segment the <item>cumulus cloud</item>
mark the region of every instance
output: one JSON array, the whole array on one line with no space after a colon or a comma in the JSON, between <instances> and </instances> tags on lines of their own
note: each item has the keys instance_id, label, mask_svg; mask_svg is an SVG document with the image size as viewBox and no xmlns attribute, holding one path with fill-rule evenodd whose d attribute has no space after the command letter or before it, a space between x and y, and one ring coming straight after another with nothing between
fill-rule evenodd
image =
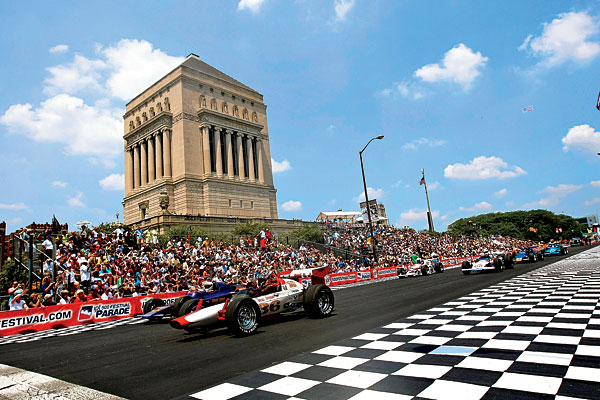
<instances>
[{"instance_id":1,"label":"cumulus cloud","mask_svg":"<svg viewBox=\"0 0 600 400\"><path fill-rule=\"evenodd\" d=\"M459 207L459 211L464 211L473 212L487 210L491 209L493 206L489 203L488 203L484 201L479 203L478 203L471 207L465 208L467 207Z\"/></svg>"},{"instance_id":2,"label":"cumulus cloud","mask_svg":"<svg viewBox=\"0 0 600 400\"><path fill-rule=\"evenodd\" d=\"M282 204L281 207L284 210L289 212L292 211L298 211L302 210L302 203L299 201L295 201L291 200Z\"/></svg>"},{"instance_id":3,"label":"cumulus cloud","mask_svg":"<svg viewBox=\"0 0 600 400\"><path fill-rule=\"evenodd\" d=\"M430 190L435 190L441 187L441 185L438 180L434 182L427 185L429 191Z\"/></svg>"},{"instance_id":4,"label":"cumulus cloud","mask_svg":"<svg viewBox=\"0 0 600 400\"><path fill-rule=\"evenodd\" d=\"M0 124L7 126L9 130L26 136L38 142L53 143L58 143L64 146L65 153L73 155L84 155L96 157L107 166L114 166L114 160L122 151L122 133L123 125L119 112L108 108L103 105L93 106L85 105L82 99L65 94L59 94L41 103L38 108L34 108L29 104L19 104L11 106L0 118Z\"/></svg>"},{"instance_id":5,"label":"cumulus cloud","mask_svg":"<svg viewBox=\"0 0 600 400\"><path fill-rule=\"evenodd\" d=\"M556 186L548 186L541 191L543 197L540 200L523 205L523 208L545 208L558 205L562 199L570 194L583 188L583 185L564 184L560 184Z\"/></svg>"},{"instance_id":6,"label":"cumulus cloud","mask_svg":"<svg viewBox=\"0 0 600 400\"><path fill-rule=\"evenodd\" d=\"M445 53L444 57L441 64L429 64L422 67L415 71L414 75L426 82L432 82L448 81L460 84L464 90L470 89L472 83L480 74L488 59L479 52L475 52L462 43L460 43Z\"/></svg>"},{"instance_id":7,"label":"cumulus cloud","mask_svg":"<svg viewBox=\"0 0 600 400\"><path fill-rule=\"evenodd\" d=\"M57 180L51 183L52 186L56 188L61 188L63 189L67 187L68 185L68 183L63 181Z\"/></svg>"},{"instance_id":8,"label":"cumulus cloud","mask_svg":"<svg viewBox=\"0 0 600 400\"><path fill-rule=\"evenodd\" d=\"M370 201L374 200L379 199L384 196L384 190L379 188L380 189L374 189L370 187L367 187L367 193ZM360 202L358 203L365 201L365 196L364 191L352 199L356 202Z\"/></svg>"},{"instance_id":9,"label":"cumulus cloud","mask_svg":"<svg viewBox=\"0 0 600 400\"><path fill-rule=\"evenodd\" d=\"M449 165L444 169L444 176L448 178L459 179L469 179L473 180L497 178L502 179L517 177L526 173L523 169L517 166L510 166L501 158L493 156L489 157L483 156L479 156L472 160L467 164L458 163Z\"/></svg>"},{"instance_id":10,"label":"cumulus cloud","mask_svg":"<svg viewBox=\"0 0 600 400\"><path fill-rule=\"evenodd\" d=\"M117 190L124 191L124 174L112 174L104 178L99 181L99 185L105 190Z\"/></svg>"},{"instance_id":11,"label":"cumulus cloud","mask_svg":"<svg viewBox=\"0 0 600 400\"><path fill-rule=\"evenodd\" d=\"M0 203L0 209L5 210L16 211L20 211L27 210L28 206L21 202L17 203L13 203L9 204L4 203Z\"/></svg>"},{"instance_id":12,"label":"cumulus cloud","mask_svg":"<svg viewBox=\"0 0 600 400\"><path fill-rule=\"evenodd\" d=\"M291 169L291 166L288 160L283 160L282 162L278 162L271 158L272 168L273 173L280 173Z\"/></svg>"},{"instance_id":13,"label":"cumulus cloud","mask_svg":"<svg viewBox=\"0 0 600 400\"><path fill-rule=\"evenodd\" d=\"M405 143L402 147L403 150L416 150L420 147L426 146L427 147L437 147L445 144L445 140L434 139L430 139L422 137L421 138L415 139L409 142Z\"/></svg>"},{"instance_id":14,"label":"cumulus cloud","mask_svg":"<svg viewBox=\"0 0 600 400\"><path fill-rule=\"evenodd\" d=\"M144 40L121 39L116 46L98 49L101 55L105 56L110 72L106 84L112 96L125 100L131 99L184 61L184 57L172 57L158 49L154 49L151 43Z\"/></svg>"},{"instance_id":15,"label":"cumulus cloud","mask_svg":"<svg viewBox=\"0 0 600 400\"><path fill-rule=\"evenodd\" d=\"M83 194L82 192L78 192L75 196L68 199L67 202L69 206L74 207L85 207L85 205L82 201Z\"/></svg>"},{"instance_id":16,"label":"cumulus cloud","mask_svg":"<svg viewBox=\"0 0 600 400\"><path fill-rule=\"evenodd\" d=\"M254 14L259 13L260 9L264 2L264 0L240 0L238 4L238 11L247 10Z\"/></svg>"},{"instance_id":17,"label":"cumulus cloud","mask_svg":"<svg viewBox=\"0 0 600 400\"><path fill-rule=\"evenodd\" d=\"M69 48L68 45L63 44L59 44L49 49L49 52L55 54L63 53L67 52Z\"/></svg>"},{"instance_id":18,"label":"cumulus cloud","mask_svg":"<svg viewBox=\"0 0 600 400\"><path fill-rule=\"evenodd\" d=\"M335 0L334 5L335 12L337 21L343 21L346 19L347 15L355 5L355 0Z\"/></svg>"},{"instance_id":19,"label":"cumulus cloud","mask_svg":"<svg viewBox=\"0 0 600 400\"><path fill-rule=\"evenodd\" d=\"M519 48L519 50L525 50L542 59L541 63L547 66L552 66L560 64L568 60L572 60L578 62L585 62L590 60L597 56L600 52L600 44L589 40L590 36L595 35L599 30L600 25L597 20L584 12L570 12L561 14L549 23L544 23L543 33L539 37L528 36Z\"/></svg>"},{"instance_id":20,"label":"cumulus cloud","mask_svg":"<svg viewBox=\"0 0 600 400\"><path fill-rule=\"evenodd\" d=\"M590 185L597 188L600 188L600 180L598 181L592 181L591 180Z\"/></svg>"},{"instance_id":21,"label":"cumulus cloud","mask_svg":"<svg viewBox=\"0 0 600 400\"><path fill-rule=\"evenodd\" d=\"M584 125L580 125L570 128L566 136L562 138L563 147L563 151L575 150L592 155L596 154L600 148L600 132L595 131L595 129L585 123Z\"/></svg>"},{"instance_id":22,"label":"cumulus cloud","mask_svg":"<svg viewBox=\"0 0 600 400\"><path fill-rule=\"evenodd\" d=\"M50 76L44 80L45 85L44 90L45 94L54 95L61 93L74 94L81 91L87 90L95 92L103 92L103 87L101 82L102 78L102 70L107 69L107 64L101 60L91 60L80 55L75 55L72 62L65 64L47 68Z\"/></svg>"},{"instance_id":23,"label":"cumulus cloud","mask_svg":"<svg viewBox=\"0 0 600 400\"><path fill-rule=\"evenodd\" d=\"M427 209L422 209L415 208L407 210L401 213L399 222L394 225L398 226L409 226L418 222L427 221ZM434 220L438 218L440 214L439 211L434 210L432 213L432 217Z\"/></svg>"},{"instance_id":24,"label":"cumulus cloud","mask_svg":"<svg viewBox=\"0 0 600 400\"><path fill-rule=\"evenodd\" d=\"M499 198L503 197L507 195L508 191L506 188L504 188L499 190L493 194L494 197Z\"/></svg>"}]
</instances>

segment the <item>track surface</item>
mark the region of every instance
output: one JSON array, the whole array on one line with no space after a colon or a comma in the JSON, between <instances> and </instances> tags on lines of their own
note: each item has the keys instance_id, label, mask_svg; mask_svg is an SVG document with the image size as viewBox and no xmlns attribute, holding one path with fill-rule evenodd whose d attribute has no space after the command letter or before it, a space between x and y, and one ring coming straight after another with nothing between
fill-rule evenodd
<instances>
[{"instance_id":1,"label":"track surface","mask_svg":"<svg viewBox=\"0 0 600 400\"><path fill-rule=\"evenodd\" d=\"M246 338L230 337L224 329L207 334L192 334L173 329L166 323L127 325L101 331L91 331L71 336L53 337L29 343L4 345L0 350L0 363L40 373L70 382L131 399L150 399L183 398L204 388L218 384L240 374L263 368L304 352L308 352L427 309L564 258L560 256L547 258L535 264L518 264L515 269L502 272L464 276L458 268L427 277L398 279L335 291L336 307L333 317L320 320L312 320L302 316L286 317L260 327L256 334ZM570 256L590 247L570 248Z\"/></svg>"}]
</instances>

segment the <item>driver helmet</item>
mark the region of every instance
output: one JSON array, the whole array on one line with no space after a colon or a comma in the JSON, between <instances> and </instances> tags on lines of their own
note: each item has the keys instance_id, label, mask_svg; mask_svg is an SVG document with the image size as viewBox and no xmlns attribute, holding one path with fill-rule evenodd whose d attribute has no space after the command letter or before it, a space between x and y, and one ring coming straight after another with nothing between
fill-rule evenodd
<instances>
[{"instance_id":1,"label":"driver helmet","mask_svg":"<svg viewBox=\"0 0 600 400\"><path fill-rule=\"evenodd\" d=\"M203 285L204 290L211 290L213 288L213 284L212 281L207 281L209 280L205 281L204 281L202 285Z\"/></svg>"}]
</instances>

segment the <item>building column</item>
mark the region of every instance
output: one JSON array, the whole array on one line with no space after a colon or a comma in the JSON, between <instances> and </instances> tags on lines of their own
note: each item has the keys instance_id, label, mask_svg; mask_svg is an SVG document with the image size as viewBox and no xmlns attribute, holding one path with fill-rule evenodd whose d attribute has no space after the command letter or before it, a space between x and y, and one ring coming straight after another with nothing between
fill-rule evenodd
<instances>
[{"instance_id":1,"label":"building column","mask_svg":"<svg viewBox=\"0 0 600 400\"><path fill-rule=\"evenodd\" d=\"M242 136L239 132L236 136L237 143L238 161L238 175L240 179L244 179L245 177L244 155L242 141Z\"/></svg>"},{"instance_id":2,"label":"building column","mask_svg":"<svg viewBox=\"0 0 600 400\"><path fill-rule=\"evenodd\" d=\"M171 169L171 139L172 131L165 129L163 132L163 165L164 163L163 175L166 177L171 177L172 172Z\"/></svg>"},{"instance_id":3,"label":"building column","mask_svg":"<svg viewBox=\"0 0 600 400\"><path fill-rule=\"evenodd\" d=\"M140 145L138 144L133 147L134 157L134 163L133 167L134 177L134 189L138 189L140 186L140 165L141 167L140 160Z\"/></svg>"},{"instance_id":4,"label":"building column","mask_svg":"<svg viewBox=\"0 0 600 400\"><path fill-rule=\"evenodd\" d=\"M258 175L258 179L259 183L264 183L264 179L263 160L262 141L261 139L257 139L256 144L257 153Z\"/></svg>"},{"instance_id":5,"label":"building column","mask_svg":"<svg viewBox=\"0 0 600 400\"><path fill-rule=\"evenodd\" d=\"M216 168L216 172L219 177L223 174L222 162L221 141L221 128L215 128L215 144Z\"/></svg>"},{"instance_id":6,"label":"building column","mask_svg":"<svg viewBox=\"0 0 600 400\"><path fill-rule=\"evenodd\" d=\"M150 184L154 182L156 178L155 161L155 154L154 137L152 136L148 138L148 180Z\"/></svg>"},{"instance_id":7,"label":"building column","mask_svg":"<svg viewBox=\"0 0 600 400\"><path fill-rule=\"evenodd\" d=\"M147 141L143 140L140 145L141 149L141 155L140 159L141 163L141 186L145 186L147 185L148 175L148 158L147 145Z\"/></svg>"},{"instance_id":8,"label":"building column","mask_svg":"<svg viewBox=\"0 0 600 400\"><path fill-rule=\"evenodd\" d=\"M158 133L154 136L155 142L155 161L156 175L156 179L159 179L163 177L163 167L162 152L163 154L161 139L160 135L162 134Z\"/></svg>"},{"instance_id":9,"label":"building column","mask_svg":"<svg viewBox=\"0 0 600 400\"><path fill-rule=\"evenodd\" d=\"M253 143L253 138L250 136L248 136L247 143L247 147L249 155L249 166L248 164L249 172L249 178L252 182L256 179L255 175L254 164Z\"/></svg>"},{"instance_id":10,"label":"building column","mask_svg":"<svg viewBox=\"0 0 600 400\"><path fill-rule=\"evenodd\" d=\"M209 174L212 172L211 168L210 145L210 140L209 136L210 134L210 130L208 126L201 126L200 130L202 141L202 151L204 170L204 174Z\"/></svg>"},{"instance_id":11,"label":"building column","mask_svg":"<svg viewBox=\"0 0 600 400\"><path fill-rule=\"evenodd\" d=\"M232 140L232 136L233 132L230 130L226 130L225 133L225 143L227 162L227 171L229 179L234 177L234 164L233 155Z\"/></svg>"},{"instance_id":12,"label":"building column","mask_svg":"<svg viewBox=\"0 0 600 400\"><path fill-rule=\"evenodd\" d=\"M133 162L134 164L133 155L133 151L131 148L127 148L125 154L125 195L127 195L133 190L134 186L134 179Z\"/></svg>"}]
</instances>

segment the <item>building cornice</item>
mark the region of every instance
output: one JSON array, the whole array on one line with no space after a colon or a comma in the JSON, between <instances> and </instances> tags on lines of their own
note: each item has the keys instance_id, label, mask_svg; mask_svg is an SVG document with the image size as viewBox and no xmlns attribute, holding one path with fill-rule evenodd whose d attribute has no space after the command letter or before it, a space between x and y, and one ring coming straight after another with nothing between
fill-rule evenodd
<instances>
[{"instance_id":1,"label":"building cornice","mask_svg":"<svg viewBox=\"0 0 600 400\"><path fill-rule=\"evenodd\" d=\"M173 124L173 117L171 112L163 111L142 124L138 127L124 135L125 145L126 148L164 128L170 129Z\"/></svg>"}]
</instances>

